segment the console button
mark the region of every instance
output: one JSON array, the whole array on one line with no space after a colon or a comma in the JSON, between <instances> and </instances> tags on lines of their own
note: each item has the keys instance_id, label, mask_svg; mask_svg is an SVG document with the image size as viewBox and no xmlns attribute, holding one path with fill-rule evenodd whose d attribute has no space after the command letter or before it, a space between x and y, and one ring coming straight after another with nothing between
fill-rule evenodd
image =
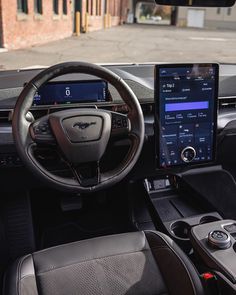
<instances>
[{"instance_id":1,"label":"console button","mask_svg":"<svg viewBox=\"0 0 236 295\"><path fill-rule=\"evenodd\" d=\"M189 163L193 161L195 159L196 155L196 150L192 147L187 147L183 149L181 153L181 158L185 163Z\"/></svg>"},{"instance_id":2,"label":"console button","mask_svg":"<svg viewBox=\"0 0 236 295\"><path fill-rule=\"evenodd\" d=\"M12 153L13 154L1 154L0 157L0 168L17 167L22 166L22 163L20 159L17 155Z\"/></svg>"},{"instance_id":3,"label":"console button","mask_svg":"<svg viewBox=\"0 0 236 295\"><path fill-rule=\"evenodd\" d=\"M208 236L208 243L214 248L222 249L226 249L230 247L231 243L230 240L230 236L225 232L220 230L216 230L211 232L210 232Z\"/></svg>"},{"instance_id":4,"label":"console button","mask_svg":"<svg viewBox=\"0 0 236 295\"><path fill-rule=\"evenodd\" d=\"M226 225L225 224L224 229L230 233L236 233L236 224L234 223L232 224Z\"/></svg>"}]
</instances>

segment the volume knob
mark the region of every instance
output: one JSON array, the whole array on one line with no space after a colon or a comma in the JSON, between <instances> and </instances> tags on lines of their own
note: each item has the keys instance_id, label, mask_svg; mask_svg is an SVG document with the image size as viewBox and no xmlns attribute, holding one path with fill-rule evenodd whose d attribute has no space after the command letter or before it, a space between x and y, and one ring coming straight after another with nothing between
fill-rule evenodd
<instances>
[{"instance_id":1,"label":"volume knob","mask_svg":"<svg viewBox=\"0 0 236 295\"><path fill-rule=\"evenodd\" d=\"M193 161L195 159L196 155L196 150L192 147L189 146L189 147L184 148L181 153L181 158L185 163L189 163Z\"/></svg>"}]
</instances>

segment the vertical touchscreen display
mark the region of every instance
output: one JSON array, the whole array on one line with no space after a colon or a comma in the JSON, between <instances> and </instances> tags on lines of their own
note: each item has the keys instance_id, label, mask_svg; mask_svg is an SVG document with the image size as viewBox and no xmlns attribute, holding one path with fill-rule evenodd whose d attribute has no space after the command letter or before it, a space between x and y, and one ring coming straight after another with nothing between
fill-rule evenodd
<instances>
[{"instance_id":1,"label":"vertical touchscreen display","mask_svg":"<svg viewBox=\"0 0 236 295\"><path fill-rule=\"evenodd\" d=\"M209 162L213 161L215 157L215 145L217 122L218 75L218 64L185 64L183 65L160 65L156 66L155 84L156 116L156 146L158 166L160 168Z\"/></svg>"}]
</instances>

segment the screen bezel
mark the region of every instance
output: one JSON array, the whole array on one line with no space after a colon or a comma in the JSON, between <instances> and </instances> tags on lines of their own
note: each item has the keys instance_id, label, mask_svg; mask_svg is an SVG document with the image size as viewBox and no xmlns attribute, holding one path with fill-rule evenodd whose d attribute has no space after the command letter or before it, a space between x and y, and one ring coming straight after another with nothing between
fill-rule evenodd
<instances>
[{"instance_id":1,"label":"screen bezel","mask_svg":"<svg viewBox=\"0 0 236 295\"><path fill-rule=\"evenodd\" d=\"M217 140L217 129L218 107L218 103L219 81L219 63L177 63L175 64L159 64L155 65L154 74L154 121L155 127L154 125L155 137L155 163L156 169L161 170L178 170L183 169L183 170L187 167L202 166L212 164L214 164L216 160ZM215 119L213 139L212 149L213 147L212 156L212 160L205 161L186 163L169 166L164 167L160 165L160 119L159 121L160 115L160 94L159 89L160 81L160 77L159 73L161 68L177 68L192 67L197 66L202 67L215 67L215 93L214 91L215 100L213 114Z\"/></svg>"},{"instance_id":2,"label":"screen bezel","mask_svg":"<svg viewBox=\"0 0 236 295\"><path fill-rule=\"evenodd\" d=\"M108 82L104 80L97 80L93 79L95 80L79 80L59 81L50 81L45 84L44 84L40 87L44 87L48 85L69 84L76 84L89 83L87 84L93 83L102 82L106 84L106 100L102 101L98 101L90 100L79 102L64 103L54 104L34 104L34 99L33 102L32 107L57 106L67 106L81 104L89 104L93 103L96 104L105 103L111 101L111 98L108 85Z\"/></svg>"}]
</instances>

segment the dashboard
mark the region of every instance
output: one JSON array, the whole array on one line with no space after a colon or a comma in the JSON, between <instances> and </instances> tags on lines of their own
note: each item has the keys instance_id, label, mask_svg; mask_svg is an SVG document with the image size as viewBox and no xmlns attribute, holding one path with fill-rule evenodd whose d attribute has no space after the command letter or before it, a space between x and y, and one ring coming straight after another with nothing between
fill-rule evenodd
<instances>
[{"instance_id":1,"label":"dashboard","mask_svg":"<svg viewBox=\"0 0 236 295\"><path fill-rule=\"evenodd\" d=\"M145 124L145 143L140 159L133 171L134 177L145 177L154 175L158 172L162 173L167 169L189 169L196 164L207 164L218 163L230 168L236 167L236 159L231 156L236 148L236 65L219 65L219 76L217 65L212 64L207 66L208 75L199 79L197 75L188 80L188 72L192 69L186 69L186 65L142 64L123 64L121 65L105 65L109 69L119 75L131 88L139 99L144 114ZM105 82L94 77L82 74L72 74L55 79L38 92L35 97L31 112L35 119L56 111L68 108L84 107L101 108L126 114L127 109L115 88ZM0 169L21 167L21 162L16 153L11 127L11 119L16 101L23 88L22 86L42 70L33 68L32 70L0 71ZM113 144L113 149L107 164L112 162L115 158L119 159L119 154L128 147L128 141L124 140ZM53 165L58 162L54 158L55 153L49 155L45 153L42 158L48 163L52 164L52 169L58 169ZM182 83L186 80L188 82L194 83L187 86ZM176 81L176 71L181 79ZM184 151L188 146L194 149ZM210 75L215 79L209 81ZM166 92L167 83L170 89ZM182 97L187 97L186 102ZM171 96L175 100L170 100Z\"/></svg>"}]
</instances>

